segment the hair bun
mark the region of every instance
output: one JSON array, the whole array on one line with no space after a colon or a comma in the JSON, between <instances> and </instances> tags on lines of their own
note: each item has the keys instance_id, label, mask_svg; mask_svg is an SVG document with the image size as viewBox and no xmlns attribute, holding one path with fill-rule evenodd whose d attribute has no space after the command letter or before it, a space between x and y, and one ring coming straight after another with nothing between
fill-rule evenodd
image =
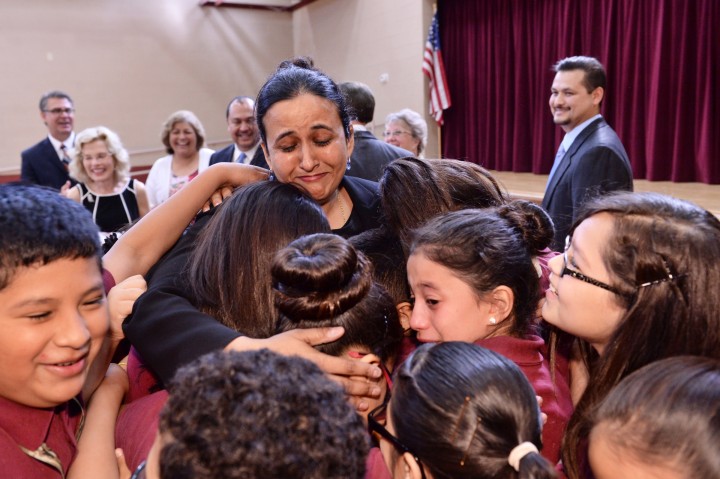
<instances>
[{"instance_id":1,"label":"hair bun","mask_svg":"<svg viewBox=\"0 0 720 479\"><path fill-rule=\"evenodd\" d=\"M279 65L277 70L281 70L294 67L306 69L311 70L315 70L314 63L313 59L308 56L302 56L282 61Z\"/></svg>"},{"instance_id":2,"label":"hair bun","mask_svg":"<svg viewBox=\"0 0 720 479\"><path fill-rule=\"evenodd\" d=\"M372 284L371 269L370 262L345 239L333 234L314 234L299 238L277 253L272 265L273 288L275 292L275 305L282 314L294 321L306 319L326 319L339 315L356 305L367 293Z\"/></svg>"},{"instance_id":3,"label":"hair bun","mask_svg":"<svg viewBox=\"0 0 720 479\"><path fill-rule=\"evenodd\" d=\"M545 210L536 204L529 201L521 200L515 200L498 208L498 214L510 222L510 224L520 232L530 254L535 256L550 245L554 236L554 225L550 217Z\"/></svg>"}]
</instances>

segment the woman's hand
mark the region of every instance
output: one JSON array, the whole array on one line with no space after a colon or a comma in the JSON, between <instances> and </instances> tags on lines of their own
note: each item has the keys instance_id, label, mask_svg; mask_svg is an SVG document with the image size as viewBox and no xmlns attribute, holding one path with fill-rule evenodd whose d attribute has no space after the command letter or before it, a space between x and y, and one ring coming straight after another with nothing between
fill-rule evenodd
<instances>
[{"instance_id":1,"label":"woman's hand","mask_svg":"<svg viewBox=\"0 0 720 479\"><path fill-rule=\"evenodd\" d=\"M313 346L332 342L340 338L344 332L342 327L326 328L298 329L278 334L266 339L257 339L245 337L239 337L226 346L226 350L246 351L266 348L283 355L296 355L312 361L333 379L343 386L351 401L360 412L368 409L368 404L362 398L376 398L380 396L381 390L378 383L382 375L380 368L374 365L357 360L353 360L326 355L316 350Z\"/></svg>"}]
</instances>

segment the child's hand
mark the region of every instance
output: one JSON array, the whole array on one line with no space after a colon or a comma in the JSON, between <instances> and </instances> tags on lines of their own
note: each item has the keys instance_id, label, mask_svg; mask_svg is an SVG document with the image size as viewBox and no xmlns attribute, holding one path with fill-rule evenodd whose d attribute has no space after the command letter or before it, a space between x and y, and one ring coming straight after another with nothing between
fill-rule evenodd
<instances>
[{"instance_id":1,"label":"child's hand","mask_svg":"<svg viewBox=\"0 0 720 479\"><path fill-rule=\"evenodd\" d=\"M127 464L124 454L123 450L120 448L116 448L115 452L119 473L120 479L130 479L132 475Z\"/></svg>"},{"instance_id":2,"label":"child's hand","mask_svg":"<svg viewBox=\"0 0 720 479\"><path fill-rule=\"evenodd\" d=\"M231 196L234 190L230 185L224 185L215 191L205 204L202 209L203 212L209 211L211 209L220 205L223 201Z\"/></svg>"},{"instance_id":3,"label":"child's hand","mask_svg":"<svg viewBox=\"0 0 720 479\"><path fill-rule=\"evenodd\" d=\"M129 380L127 374L123 368L116 364L111 363L109 366L105 376L94 395L97 395L102 389L103 393L112 393L116 398L118 394L121 399L129 390Z\"/></svg>"},{"instance_id":4,"label":"child's hand","mask_svg":"<svg viewBox=\"0 0 720 479\"><path fill-rule=\"evenodd\" d=\"M133 305L137 298L147 290L147 284L142 275L136 275L130 277L113 287L108 294L108 305L111 319L110 332L111 337L118 340L122 339L124 335L122 331L122 324L125 318L131 313Z\"/></svg>"}]
</instances>

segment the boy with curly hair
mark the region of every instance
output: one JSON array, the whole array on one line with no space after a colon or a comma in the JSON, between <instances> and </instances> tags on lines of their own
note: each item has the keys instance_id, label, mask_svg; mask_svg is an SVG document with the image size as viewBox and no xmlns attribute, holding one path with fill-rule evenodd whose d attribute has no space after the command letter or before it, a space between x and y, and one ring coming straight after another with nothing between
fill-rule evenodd
<instances>
[{"instance_id":1,"label":"boy with curly hair","mask_svg":"<svg viewBox=\"0 0 720 479\"><path fill-rule=\"evenodd\" d=\"M142 463L135 477L142 477L143 471L148 479L190 477L197 479L226 478L355 479L363 478L369 442L362 420L345 398L342 388L327 377L314 363L296 356L288 357L264 349L250 352L216 352L208 354L180 369L169 386L170 396L160 415L158 433L146 463Z\"/></svg>"}]
</instances>

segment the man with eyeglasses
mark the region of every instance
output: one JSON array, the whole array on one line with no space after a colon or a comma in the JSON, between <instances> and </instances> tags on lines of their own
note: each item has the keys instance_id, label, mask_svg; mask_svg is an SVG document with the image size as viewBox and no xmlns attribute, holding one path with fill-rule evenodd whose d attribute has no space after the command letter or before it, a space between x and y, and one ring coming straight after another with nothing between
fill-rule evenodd
<instances>
[{"instance_id":1,"label":"man with eyeglasses","mask_svg":"<svg viewBox=\"0 0 720 479\"><path fill-rule=\"evenodd\" d=\"M237 96L230 101L226 110L226 120L233 143L227 147L216 152L210 157L210 165L222 162L232 162L248 164L269 169L263 151L260 147L260 133L254 114L254 100L247 96Z\"/></svg>"},{"instance_id":2,"label":"man with eyeglasses","mask_svg":"<svg viewBox=\"0 0 720 479\"><path fill-rule=\"evenodd\" d=\"M396 159L414 155L411 152L399 147L384 142L375 137L365 126L373 120L375 105L375 100L371 90L367 85L359 82L346 82L337 85L345 98L348 106L351 110L354 141L355 145L348 166L347 175L366 179L372 181L378 181L382 175L387 164Z\"/></svg>"},{"instance_id":3,"label":"man with eyeglasses","mask_svg":"<svg viewBox=\"0 0 720 479\"><path fill-rule=\"evenodd\" d=\"M39 104L41 117L48 130L48 136L37 144L21 152L21 179L26 182L54 188L59 190L65 185L77 183L69 177L68 168L74 143L74 104L69 95L61 91L51 91L42 96Z\"/></svg>"}]
</instances>

